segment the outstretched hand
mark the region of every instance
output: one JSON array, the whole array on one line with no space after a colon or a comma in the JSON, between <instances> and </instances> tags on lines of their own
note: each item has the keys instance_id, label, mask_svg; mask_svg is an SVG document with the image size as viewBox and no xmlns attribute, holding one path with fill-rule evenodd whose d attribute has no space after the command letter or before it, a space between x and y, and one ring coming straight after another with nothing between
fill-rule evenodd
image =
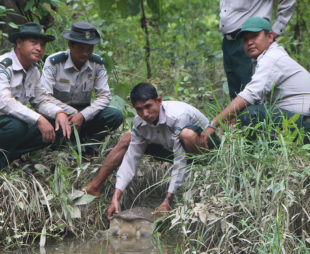
<instances>
[{"instance_id":1,"label":"outstretched hand","mask_svg":"<svg viewBox=\"0 0 310 254\"><path fill-rule=\"evenodd\" d=\"M110 220L112 217L114 213L119 213L119 200L122 194L122 191L120 189L116 189L113 195L111 203L109 208L108 209L108 219Z\"/></svg>"},{"instance_id":2,"label":"outstretched hand","mask_svg":"<svg viewBox=\"0 0 310 254\"><path fill-rule=\"evenodd\" d=\"M153 214L157 214L159 213L164 216L167 216L170 210L170 204L169 200L165 199L161 204L153 213Z\"/></svg>"},{"instance_id":3,"label":"outstretched hand","mask_svg":"<svg viewBox=\"0 0 310 254\"><path fill-rule=\"evenodd\" d=\"M55 131L58 131L60 127L62 128L63 136L68 138L69 139L70 139L72 130L67 116L66 113L62 112L60 112L56 115L55 126Z\"/></svg>"}]
</instances>

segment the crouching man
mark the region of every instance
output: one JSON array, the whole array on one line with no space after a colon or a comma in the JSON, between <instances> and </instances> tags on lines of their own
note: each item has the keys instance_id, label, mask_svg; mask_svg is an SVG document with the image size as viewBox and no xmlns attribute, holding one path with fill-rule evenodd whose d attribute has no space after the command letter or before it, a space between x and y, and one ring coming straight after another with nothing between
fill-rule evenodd
<instances>
[{"instance_id":1,"label":"crouching man","mask_svg":"<svg viewBox=\"0 0 310 254\"><path fill-rule=\"evenodd\" d=\"M15 44L15 48L11 51L0 56L0 155L0 168L6 166L8 162L19 157L21 154L37 150L50 143L54 143L56 136L55 131L62 129L62 135L70 139L71 129L66 113L59 107L52 103L52 99L40 88L40 73L36 64L43 57L46 42L54 40L54 36L49 35L45 33L45 27L34 22L30 22L20 26L19 31L10 34L9 38L11 42ZM51 119L55 119L55 129L46 117ZM37 110L35 111L27 106L28 102Z\"/></svg>"},{"instance_id":2,"label":"crouching man","mask_svg":"<svg viewBox=\"0 0 310 254\"><path fill-rule=\"evenodd\" d=\"M156 211L164 213L170 209L170 201L179 184L184 181L185 169L187 164L187 160L185 156L186 152L195 153L199 151L199 147L207 148L211 149L220 143L219 138L214 134L209 139L209 143L205 143L207 134L204 129L208 127L209 121L199 110L192 106L182 102L174 101L163 101L158 95L155 87L148 83L140 83L132 89L130 96L131 102L138 114L133 121L134 126L131 132L131 139L126 138L130 143L117 173L116 188L108 212L109 219L112 215L119 212L119 201L124 191L133 178L141 157L145 154L149 154L157 157L173 159L173 169L171 173L171 178L166 197ZM123 156L115 156L115 158L119 158Z\"/></svg>"}]
</instances>

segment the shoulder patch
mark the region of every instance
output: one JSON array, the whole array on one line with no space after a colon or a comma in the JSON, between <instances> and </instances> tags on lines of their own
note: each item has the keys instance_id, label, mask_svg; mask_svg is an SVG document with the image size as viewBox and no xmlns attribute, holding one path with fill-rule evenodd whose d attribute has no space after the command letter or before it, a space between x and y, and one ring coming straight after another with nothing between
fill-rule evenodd
<instances>
[{"instance_id":1,"label":"shoulder patch","mask_svg":"<svg viewBox=\"0 0 310 254\"><path fill-rule=\"evenodd\" d=\"M12 66L12 59L10 58L7 58L3 59L0 63L2 65L6 68L10 66L11 64Z\"/></svg>"},{"instance_id":2,"label":"shoulder patch","mask_svg":"<svg viewBox=\"0 0 310 254\"><path fill-rule=\"evenodd\" d=\"M64 52L57 54L50 58L50 62L54 65L65 61L68 59L68 55Z\"/></svg>"},{"instance_id":3,"label":"shoulder patch","mask_svg":"<svg viewBox=\"0 0 310 254\"><path fill-rule=\"evenodd\" d=\"M99 55L93 54L92 55L89 60L95 62L99 64L104 64L105 61L104 58L100 57Z\"/></svg>"}]
</instances>

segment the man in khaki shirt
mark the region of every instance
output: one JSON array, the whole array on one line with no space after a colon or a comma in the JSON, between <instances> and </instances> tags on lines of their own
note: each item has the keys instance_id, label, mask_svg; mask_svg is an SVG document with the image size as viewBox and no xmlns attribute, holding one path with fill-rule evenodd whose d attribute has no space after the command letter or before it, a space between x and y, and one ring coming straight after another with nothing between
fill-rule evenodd
<instances>
[{"instance_id":1,"label":"man in khaki shirt","mask_svg":"<svg viewBox=\"0 0 310 254\"><path fill-rule=\"evenodd\" d=\"M261 17L266 19L271 22L272 21L273 11L276 16L272 27L272 33L274 37L281 35L292 16L296 2L296 0L235 0L220 0L220 21L219 28L223 35L222 47L223 53L224 67L227 77L230 98L232 99L236 97L239 92L242 91L246 84L251 80L252 70L251 58L246 55L243 48L241 38L235 38L245 20L250 17Z\"/></svg>"},{"instance_id":2,"label":"man in khaki shirt","mask_svg":"<svg viewBox=\"0 0 310 254\"><path fill-rule=\"evenodd\" d=\"M310 133L310 73L290 57L285 50L274 41L270 23L265 19L258 17L251 17L243 23L241 30L237 36L242 38L244 49L247 55L253 59L255 70L250 82L246 86L218 116L212 120L211 124L207 129L208 133L212 135L221 122L225 122L235 117L240 121L241 125L247 125L258 126L258 123L269 122L275 126L282 126L283 119L288 119L295 115L297 119L294 123L300 128L304 128L306 133ZM306 134L303 142L310 142Z\"/></svg>"},{"instance_id":3,"label":"man in khaki shirt","mask_svg":"<svg viewBox=\"0 0 310 254\"><path fill-rule=\"evenodd\" d=\"M178 187L184 180L187 162L186 153L189 152L194 153L199 151L199 147L207 148L211 149L220 142L217 136L213 135L209 143L202 143L205 134L204 129L209 125L209 120L196 108L186 103L177 101L162 101L158 95L155 87L148 83L141 83L134 87L130 94L131 101L138 115L133 122L133 129L125 134L115 148L110 152L105 161L103 166L90 184L84 187L87 193L99 196L102 184L108 175L121 163L117 176L116 188L108 214L109 219L113 213L118 211L118 201L123 192L134 176L140 160L144 154L149 154L158 158L167 158L173 161L173 168L171 171L171 177L166 197L160 206L158 211L165 211L169 210L171 198Z\"/></svg>"},{"instance_id":4,"label":"man in khaki shirt","mask_svg":"<svg viewBox=\"0 0 310 254\"><path fill-rule=\"evenodd\" d=\"M56 135L55 131L62 130L62 135L70 139L71 130L66 113L59 107L52 103L52 99L43 91L39 85L40 74L36 64L43 56L46 42L54 40L54 36L47 35L43 26L33 22L29 22L21 26L18 32L10 34L9 38L12 43L15 43L15 47L12 51L0 56L0 148L2 152L0 155L0 168L4 167L10 161L19 157L21 154L39 149L46 145L55 141ZM52 125L45 117L55 119L55 130ZM35 111L27 106L28 101L37 110Z\"/></svg>"},{"instance_id":5,"label":"man in khaki shirt","mask_svg":"<svg viewBox=\"0 0 310 254\"><path fill-rule=\"evenodd\" d=\"M95 27L88 23L83 21L73 23L70 31L63 32L63 37L68 40L69 50L55 53L47 58L44 65L41 80L41 84L49 95L53 95L55 104L63 109L69 116L70 123L76 126L80 133L81 138L94 141L101 140L106 136L109 130L113 130L119 127L123 120L123 116L121 111L113 107L109 107L111 100L111 93L108 84L108 78L106 70L104 66L104 59L97 55L93 54L94 46L100 42L100 36ZM92 102L93 91L95 99Z\"/></svg>"}]
</instances>

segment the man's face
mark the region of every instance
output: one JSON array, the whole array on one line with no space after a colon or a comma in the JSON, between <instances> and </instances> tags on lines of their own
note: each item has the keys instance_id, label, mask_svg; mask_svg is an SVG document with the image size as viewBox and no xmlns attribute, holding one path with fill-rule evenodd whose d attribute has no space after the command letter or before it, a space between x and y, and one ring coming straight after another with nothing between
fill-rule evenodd
<instances>
[{"instance_id":1,"label":"man's face","mask_svg":"<svg viewBox=\"0 0 310 254\"><path fill-rule=\"evenodd\" d=\"M94 45L91 45L79 43L73 43L69 42L69 46L73 63L79 68L83 66L91 56L93 52L94 48Z\"/></svg>"},{"instance_id":2,"label":"man's face","mask_svg":"<svg viewBox=\"0 0 310 254\"><path fill-rule=\"evenodd\" d=\"M255 59L271 45L273 41L273 36L271 32L269 32L266 36L265 31L261 30L263 31L257 32L247 32L243 35L242 40L243 38L243 45L245 53L251 58L255 58Z\"/></svg>"},{"instance_id":3,"label":"man's face","mask_svg":"<svg viewBox=\"0 0 310 254\"><path fill-rule=\"evenodd\" d=\"M137 114L145 121L150 124L156 124L159 118L160 108L162 100L159 96L157 99L150 99L144 102L140 101L138 101L133 105L136 110Z\"/></svg>"},{"instance_id":4,"label":"man's face","mask_svg":"<svg viewBox=\"0 0 310 254\"><path fill-rule=\"evenodd\" d=\"M22 64L26 66L28 66L34 62L38 62L43 57L45 49L46 42L44 40L36 38L27 38L23 39L19 37L16 41L16 49L21 59L19 59Z\"/></svg>"}]
</instances>

